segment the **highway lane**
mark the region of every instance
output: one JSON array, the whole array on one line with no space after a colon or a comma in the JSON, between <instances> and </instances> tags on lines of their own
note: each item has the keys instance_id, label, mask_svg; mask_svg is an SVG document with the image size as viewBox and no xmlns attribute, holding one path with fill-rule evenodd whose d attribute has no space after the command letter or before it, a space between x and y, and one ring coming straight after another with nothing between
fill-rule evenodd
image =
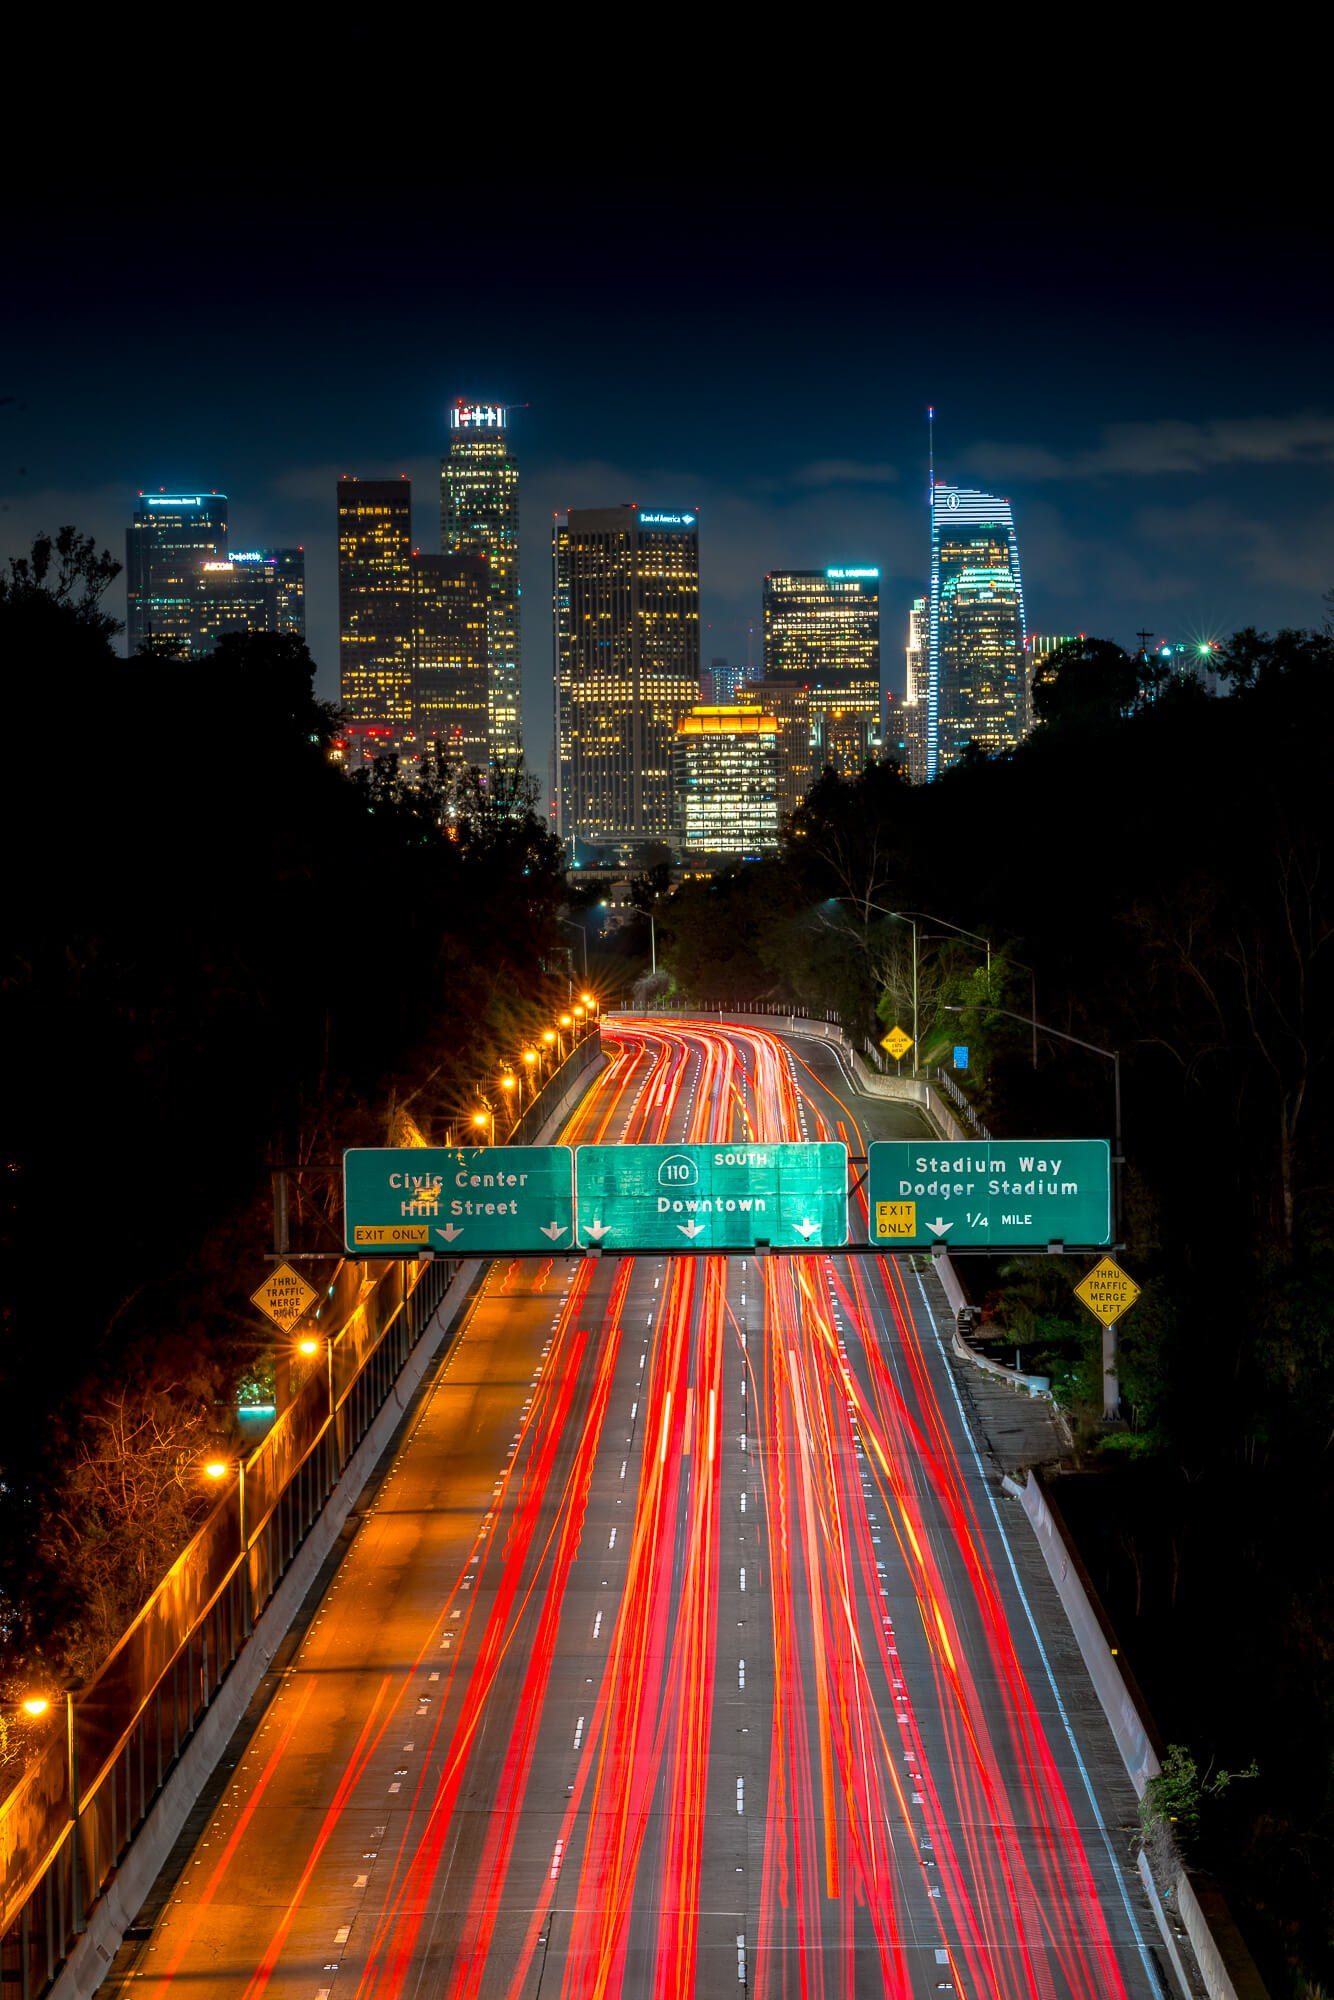
<instances>
[{"instance_id":1,"label":"highway lane","mask_svg":"<svg viewBox=\"0 0 1334 2000\"><path fill-rule=\"evenodd\" d=\"M276 1996L763 1994L1143 1995L1157 1991L1111 1830L1126 1798L1099 1805L1083 1772L1109 1768L1098 1719L1061 1687L1028 1610L1035 1555L1023 1520L1001 1514L975 1452L920 1277L908 1263L826 1256L497 1262L137 1968L139 1992ZM832 1052L714 1023L620 1022L612 1063L573 1121L567 1138L842 1138L864 1153L866 1102L849 1098ZM874 1135L909 1134L915 1114L876 1105Z\"/></svg>"}]
</instances>

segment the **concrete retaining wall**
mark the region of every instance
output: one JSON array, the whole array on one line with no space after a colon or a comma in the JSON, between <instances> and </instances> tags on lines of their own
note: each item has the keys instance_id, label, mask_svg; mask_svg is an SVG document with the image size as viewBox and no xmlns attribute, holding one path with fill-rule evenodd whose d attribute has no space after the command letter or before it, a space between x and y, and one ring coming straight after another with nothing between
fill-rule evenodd
<instances>
[{"instance_id":1,"label":"concrete retaining wall","mask_svg":"<svg viewBox=\"0 0 1334 2000\"><path fill-rule=\"evenodd\" d=\"M85 2000L95 1992L174 1846L194 1806L266 1673L298 1610L348 1520L355 1503L392 1438L484 1268L484 1259L464 1261L385 1402L205 1714L90 1917L51 1989L50 2000ZM550 1143L564 1118L589 1086L597 1065L589 1064L573 1078L534 1143Z\"/></svg>"},{"instance_id":2,"label":"concrete retaining wall","mask_svg":"<svg viewBox=\"0 0 1334 2000\"><path fill-rule=\"evenodd\" d=\"M858 1089L865 1095L920 1105L941 1136L958 1141L968 1137L946 1099L927 1079L882 1075L869 1067L839 1023L825 1022L796 1014L758 1013L727 1009L725 1019L825 1042L839 1047L851 1069ZM648 1015L660 1011L666 1019L718 1019L699 1009L655 1009L651 1006L638 1011ZM603 1020L615 1020L620 1009L604 1015Z\"/></svg>"},{"instance_id":3,"label":"concrete retaining wall","mask_svg":"<svg viewBox=\"0 0 1334 2000\"><path fill-rule=\"evenodd\" d=\"M200 1794L267 1671L291 1623L343 1529L357 1499L393 1437L455 1317L460 1313L483 1265L477 1259L464 1262L411 1354L386 1402L348 1464L333 1493L192 1736L143 1825L89 1917L87 1929L77 1941L51 1989L52 2000L84 2000L96 1990L176 1842Z\"/></svg>"},{"instance_id":4,"label":"concrete retaining wall","mask_svg":"<svg viewBox=\"0 0 1334 2000\"><path fill-rule=\"evenodd\" d=\"M1161 1767L1144 1717L1086 1588L1080 1567L1032 1470L1022 1488L1006 1476L1002 1484L1019 1501L1033 1529L1128 1774L1139 1798ZM1138 1864L1168 1953L1186 1992L1191 1990L1182 1967L1181 1943L1187 1938L1210 2000L1268 2000L1267 1990L1218 1889L1182 1869L1165 1888L1153 1875L1143 1853Z\"/></svg>"}]
</instances>

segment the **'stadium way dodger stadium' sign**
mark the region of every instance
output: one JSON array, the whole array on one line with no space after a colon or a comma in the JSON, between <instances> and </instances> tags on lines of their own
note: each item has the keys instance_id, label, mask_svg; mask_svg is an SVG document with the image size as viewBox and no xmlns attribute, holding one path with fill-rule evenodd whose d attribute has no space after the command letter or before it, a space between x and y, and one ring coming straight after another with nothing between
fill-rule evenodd
<instances>
[{"instance_id":1,"label":"'stadium way dodger stadium' sign","mask_svg":"<svg viewBox=\"0 0 1334 2000\"><path fill-rule=\"evenodd\" d=\"M868 1148L870 1241L904 1250L942 1243L945 1247L1042 1248L1055 1241L1070 1246L1102 1247L1112 1241L1110 1146L1107 1141L1061 1139L988 1141L877 1141Z\"/></svg>"},{"instance_id":2,"label":"'stadium way dodger stadium' sign","mask_svg":"<svg viewBox=\"0 0 1334 2000\"><path fill-rule=\"evenodd\" d=\"M354 1254L411 1255L422 1250L471 1255L542 1253L573 1248L573 1157L570 1147L498 1147L350 1149L344 1153L345 1236L346 1248Z\"/></svg>"}]
</instances>

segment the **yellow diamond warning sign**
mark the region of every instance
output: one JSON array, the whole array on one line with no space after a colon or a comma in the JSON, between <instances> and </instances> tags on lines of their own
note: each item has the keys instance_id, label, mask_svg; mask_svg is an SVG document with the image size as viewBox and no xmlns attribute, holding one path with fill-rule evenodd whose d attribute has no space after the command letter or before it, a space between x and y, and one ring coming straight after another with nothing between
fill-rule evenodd
<instances>
[{"instance_id":1,"label":"yellow diamond warning sign","mask_svg":"<svg viewBox=\"0 0 1334 2000\"><path fill-rule=\"evenodd\" d=\"M877 1240L899 1237L912 1239L917 1233L917 1204L912 1201L880 1201L875 1204L875 1226L874 1235Z\"/></svg>"},{"instance_id":2,"label":"yellow diamond warning sign","mask_svg":"<svg viewBox=\"0 0 1334 2000\"><path fill-rule=\"evenodd\" d=\"M251 1302L284 1332L290 1332L318 1297L317 1291L298 1273L285 1263L278 1266L251 1296Z\"/></svg>"},{"instance_id":3,"label":"yellow diamond warning sign","mask_svg":"<svg viewBox=\"0 0 1334 2000\"><path fill-rule=\"evenodd\" d=\"M1103 1257L1074 1289L1077 1297L1104 1326L1109 1326L1120 1320L1132 1307L1140 1295L1141 1288L1111 1257Z\"/></svg>"},{"instance_id":4,"label":"yellow diamond warning sign","mask_svg":"<svg viewBox=\"0 0 1334 2000\"><path fill-rule=\"evenodd\" d=\"M896 1025L881 1039L880 1046L886 1050L894 1060L900 1060L913 1046L912 1038L901 1027Z\"/></svg>"}]
</instances>

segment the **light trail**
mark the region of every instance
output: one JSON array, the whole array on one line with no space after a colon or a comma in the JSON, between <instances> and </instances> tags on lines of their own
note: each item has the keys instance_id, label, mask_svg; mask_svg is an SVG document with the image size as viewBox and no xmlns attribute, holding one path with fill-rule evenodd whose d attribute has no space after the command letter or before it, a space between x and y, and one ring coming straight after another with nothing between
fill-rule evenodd
<instances>
[{"instance_id":1,"label":"light trail","mask_svg":"<svg viewBox=\"0 0 1334 2000\"><path fill-rule=\"evenodd\" d=\"M518 1436L499 1468L476 1467L476 1510L397 1666L381 1675L268 1908L250 1916L233 1979L244 2000L259 2000L295 1959L303 1904L329 1895L330 1854L369 1806L384 1816L383 1750L393 1718L411 1712L415 1765L365 1892L341 1985L357 2000L558 1996L576 2000L750 1992L762 2000L858 2000L949 1992L968 2000L1144 2000L1150 1991L1131 1943L1108 1922L1118 1885L1092 1863L1068 1788L1066 1746L1052 1738L1032 1689L1013 1580L994 1563L942 1368L893 1258L520 1260L496 1268L455 1351L469 1362L461 1408L481 1414L500 1398L497 1437ZM840 1139L862 1154L866 1137L852 1107L777 1036L755 1026L625 1017L602 1025L607 1064L565 1128L565 1141ZM157 1977L153 2000L200 1974L205 1930L297 1753L296 1722L318 1699L310 1673ZM511 1350L509 1317L528 1313L528 1344ZM433 1700L416 1707L429 1661Z\"/></svg>"}]
</instances>

